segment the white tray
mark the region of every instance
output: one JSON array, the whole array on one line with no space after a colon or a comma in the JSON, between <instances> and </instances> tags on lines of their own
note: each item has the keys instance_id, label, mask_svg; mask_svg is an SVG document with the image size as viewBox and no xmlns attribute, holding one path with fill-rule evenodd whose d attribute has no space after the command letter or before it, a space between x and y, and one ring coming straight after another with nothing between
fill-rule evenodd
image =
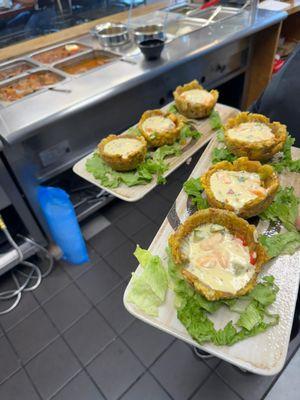
<instances>
[{"instance_id":1,"label":"white tray","mask_svg":"<svg viewBox=\"0 0 300 400\"><path fill-rule=\"evenodd\" d=\"M210 344L200 345L194 341L177 318L174 306L174 295L172 291L168 290L166 301L160 308L158 317L151 317L141 311L132 304L127 302L126 298L131 282L127 286L123 299L126 309L137 318L186 342L202 349L230 363L254 373L262 375L275 375L283 368L286 358L299 284L300 272L300 250L292 256L281 256L273 260L264 266L261 275L274 275L276 284L280 287L276 301L272 307L272 312L280 314L279 324L260 334L242 341L232 346L217 346ZM173 231L173 227L182 222L188 217L188 207L187 196L182 189L173 206L158 232L149 248L154 255L158 255L166 261L165 251L169 236ZM217 143L215 138L208 146L192 172L191 177L199 177L211 166L211 153ZM300 174L292 173L281 174L281 185L286 186L294 186L297 196L300 196ZM214 316L215 328L221 328L231 319L236 320L236 315L225 308L221 308ZM293 154L300 158L300 149L293 148ZM257 230L261 230L264 223L260 223ZM142 270L138 265L137 273Z\"/></svg>"},{"instance_id":2,"label":"white tray","mask_svg":"<svg viewBox=\"0 0 300 400\"><path fill-rule=\"evenodd\" d=\"M140 185L129 187L122 183L119 187L113 189L102 185L92 174L87 171L85 165L87 160L92 157L93 153L91 153L79 161L72 167L75 174L104 190L125 201L132 202L138 201L157 186L156 177L149 183L145 185ZM211 139L213 132L211 128L209 118L201 120L193 120L195 126L203 135L197 140L193 140L187 145L184 148L181 155L168 157L167 160L169 168L164 175L166 177L176 170L181 165L203 146ZM219 113L222 121L226 121L230 117L235 115L239 110L221 104L217 104L215 108ZM166 105L163 109L168 109L170 105Z\"/></svg>"}]
</instances>

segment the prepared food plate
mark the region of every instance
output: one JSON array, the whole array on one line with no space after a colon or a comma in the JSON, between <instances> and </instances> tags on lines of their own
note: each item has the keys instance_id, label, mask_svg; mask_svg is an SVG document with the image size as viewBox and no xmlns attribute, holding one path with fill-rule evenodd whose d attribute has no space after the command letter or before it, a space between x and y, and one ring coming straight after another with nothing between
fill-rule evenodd
<instances>
[{"instance_id":1,"label":"prepared food plate","mask_svg":"<svg viewBox=\"0 0 300 400\"><path fill-rule=\"evenodd\" d=\"M101 184L91 173L86 170L86 162L93 157L94 151L76 163L73 167L73 172L91 183L125 201L131 202L138 201L157 186L157 182L155 178L149 183L130 187L122 183L117 188L112 188ZM190 120L195 128L202 134L200 138L196 139L188 140L182 149L181 154L176 156L172 155L166 158L166 162L168 163L168 170L162 175L166 177L169 175L185 162L211 139L213 132L209 118L198 120ZM234 108L221 104L217 104L215 108L224 122L229 118L234 116L239 112ZM170 104L162 108L162 111L166 111L170 109L171 104ZM124 134L128 132L127 130Z\"/></svg>"},{"instance_id":2,"label":"prepared food plate","mask_svg":"<svg viewBox=\"0 0 300 400\"><path fill-rule=\"evenodd\" d=\"M300 250L291 255L281 255L270 260L259 268L258 283L266 276L272 275L276 284L279 288L275 300L268 311L274 315L279 315L279 321L264 331L231 345L222 346L207 342L201 345L192 338L178 318L177 311L174 304L175 295L172 289L168 288L165 300L158 308L158 316L150 316L128 300L135 278L141 276L143 269L140 264L124 292L124 305L131 314L145 322L215 356L241 368L260 375L273 375L278 373L284 366L288 348L300 278ZM169 244L176 258L176 241L179 236L173 232L185 232L183 236L188 234L196 219L201 219L202 223L209 221L206 211L198 216L194 211L190 199L182 189L149 248L150 253L161 258L163 267L167 269L168 256L166 249ZM192 173L190 178L198 178L206 173L211 166L213 150L218 147L218 141L216 137L210 143L199 160ZM234 325L239 317L227 307L222 307L211 315L211 320L214 324L216 329L222 329L231 319ZM300 198L300 174L292 172L282 172L279 176L281 188L293 187L296 196ZM232 214L237 221L233 223L227 222L228 227L238 231L239 220L246 224L247 222L234 215L231 211L216 209L207 209L207 214L225 214L225 219L219 219L223 225L226 220ZM257 233L264 233L273 229L281 231L282 227L275 226L268 221L260 219L256 229ZM300 157L300 149L292 147L293 160ZM233 241L228 231L224 241ZM217 225L213 225L214 230L223 228ZM222 250L220 246L216 246L216 252ZM205 297L209 300L210 294L204 293ZM196 234L203 234L200 229ZM188 281L192 275L187 274ZM250 228L244 227L245 232ZM202 231L208 227L204 225ZM213 236L217 238L218 232ZM230 244L237 246L236 242ZM187 220L188 224L182 224ZM251 230L247 233L251 236ZM258 260L258 255L254 253Z\"/></svg>"}]
</instances>

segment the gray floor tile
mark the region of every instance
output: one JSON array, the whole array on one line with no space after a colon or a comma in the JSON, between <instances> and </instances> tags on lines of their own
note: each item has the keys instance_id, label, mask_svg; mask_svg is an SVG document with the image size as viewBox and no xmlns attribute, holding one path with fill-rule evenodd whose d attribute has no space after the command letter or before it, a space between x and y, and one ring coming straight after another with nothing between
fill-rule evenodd
<instances>
[{"instance_id":1,"label":"gray floor tile","mask_svg":"<svg viewBox=\"0 0 300 400\"><path fill-rule=\"evenodd\" d=\"M73 283L67 287L59 293L44 304L45 310L59 330L62 331L66 329L74 322L87 312L91 307L90 303L77 287Z\"/></svg>"},{"instance_id":2,"label":"gray floor tile","mask_svg":"<svg viewBox=\"0 0 300 400\"><path fill-rule=\"evenodd\" d=\"M114 332L108 325L95 309L92 309L68 330L64 335L65 338L75 353L83 364L86 364L93 358L110 342L115 338Z\"/></svg>"},{"instance_id":3,"label":"gray floor tile","mask_svg":"<svg viewBox=\"0 0 300 400\"><path fill-rule=\"evenodd\" d=\"M149 373L146 373L126 392L124 396L121 397L121 400L142 400L140 399L147 400L170 400L171 398L155 380Z\"/></svg>"},{"instance_id":4,"label":"gray floor tile","mask_svg":"<svg viewBox=\"0 0 300 400\"><path fill-rule=\"evenodd\" d=\"M21 300L17 307L13 310L6 314L0 316L0 322L4 330L7 331L10 329L39 307L39 305L35 298L31 292L23 292Z\"/></svg>"},{"instance_id":5,"label":"gray floor tile","mask_svg":"<svg viewBox=\"0 0 300 400\"><path fill-rule=\"evenodd\" d=\"M135 244L139 244L141 248L147 249L153 240L158 230L158 226L154 223L150 223L143 228L139 231L139 232L132 236L132 239Z\"/></svg>"},{"instance_id":6,"label":"gray floor tile","mask_svg":"<svg viewBox=\"0 0 300 400\"><path fill-rule=\"evenodd\" d=\"M24 363L30 359L49 344L58 335L57 331L48 317L40 307L10 331L8 335L19 356Z\"/></svg>"},{"instance_id":7,"label":"gray floor tile","mask_svg":"<svg viewBox=\"0 0 300 400\"><path fill-rule=\"evenodd\" d=\"M297 352L269 393L266 398L266 400L280 400L284 399L293 400L299 400L299 396L300 398L297 382L299 382L300 362L300 351L298 350Z\"/></svg>"},{"instance_id":8,"label":"gray floor tile","mask_svg":"<svg viewBox=\"0 0 300 400\"><path fill-rule=\"evenodd\" d=\"M59 267L59 264L55 264L54 268L50 275L43 279L40 285L37 289L33 291L33 294L40 303L44 302L56 294L63 288L68 285L71 281L70 277L66 273L62 267Z\"/></svg>"},{"instance_id":9,"label":"gray floor tile","mask_svg":"<svg viewBox=\"0 0 300 400\"><path fill-rule=\"evenodd\" d=\"M91 301L95 304L102 299L113 290L114 287L119 283L121 279L112 268L107 265L105 261L101 259L97 264L93 266L90 270L78 278L77 283L81 289L88 297Z\"/></svg>"},{"instance_id":10,"label":"gray floor tile","mask_svg":"<svg viewBox=\"0 0 300 400\"><path fill-rule=\"evenodd\" d=\"M168 200L172 203L175 201L178 195L182 188L182 184L180 181L174 180L173 182L166 185L161 186L157 188L158 193Z\"/></svg>"},{"instance_id":11,"label":"gray floor tile","mask_svg":"<svg viewBox=\"0 0 300 400\"><path fill-rule=\"evenodd\" d=\"M86 373L86 372L82 371L77 375L61 390L50 400L104 400L104 398Z\"/></svg>"},{"instance_id":12,"label":"gray floor tile","mask_svg":"<svg viewBox=\"0 0 300 400\"><path fill-rule=\"evenodd\" d=\"M121 217L125 215L130 212L133 208L132 204L129 203L118 199L114 199L114 200L102 209L100 210L101 214L105 216L109 221L114 222L118 220Z\"/></svg>"},{"instance_id":13,"label":"gray floor tile","mask_svg":"<svg viewBox=\"0 0 300 400\"><path fill-rule=\"evenodd\" d=\"M191 400L203 400L201 399L210 400L220 399L225 400L238 400L241 398L235 394L217 375L213 373L204 383L192 398Z\"/></svg>"},{"instance_id":14,"label":"gray floor tile","mask_svg":"<svg viewBox=\"0 0 300 400\"><path fill-rule=\"evenodd\" d=\"M137 202L137 207L153 221L159 225L162 223L170 209L171 203L154 191L148 195L141 200Z\"/></svg>"},{"instance_id":15,"label":"gray floor tile","mask_svg":"<svg viewBox=\"0 0 300 400\"><path fill-rule=\"evenodd\" d=\"M118 219L118 220L115 224L125 235L130 237L136 233L140 230L151 221L143 214L136 209L134 209L124 216Z\"/></svg>"},{"instance_id":16,"label":"gray floor tile","mask_svg":"<svg viewBox=\"0 0 300 400\"><path fill-rule=\"evenodd\" d=\"M122 277L125 278L130 276L132 272L134 272L138 265L137 259L134 257L133 253L137 246L128 240L108 255L104 257L105 261Z\"/></svg>"},{"instance_id":17,"label":"gray floor tile","mask_svg":"<svg viewBox=\"0 0 300 400\"><path fill-rule=\"evenodd\" d=\"M130 325L122 335L123 338L130 347L143 363L148 368L162 352L174 341L174 337L162 332L141 321L137 320L131 325Z\"/></svg>"},{"instance_id":18,"label":"gray floor tile","mask_svg":"<svg viewBox=\"0 0 300 400\"><path fill-rule=\"evenodd\" d=\"M107 255L122 244L122 243L126 241L126 236L112 225L107 228L94 237L89 242L96 252L101 255Z\"/></svg>"},{"instance_id":19,"label":"gray floor tile","mask_svg":"<svg viewBox=\"0 0 300 400\"><path fill-rule=\"evenodd\" d=\"M134 317L125 309L123 302L123 296L127 283L124 283L119 286L108 296L97 305L97 307L105 318L106 318L112 327L119 333L123 331L127 327L134 321Z\"/></svg>"},{"instance_id":20,"label":"gray floor tile","mask_svg":"<svg viewBox=\"0 0 300 400\"><path fill-rule=\"evenodd\" d=\"M80 365L76 359L62 339L58 338L49 346L26 365L26 368L30 376L42 397L44 399L48 399L52 396L76 374L80 369Z\"/></svg>"},{"instance_id":21,"label":"gray floor tile","mask_svg":"<svg viewBox=\"0 0 300 400\"><path fill-rule=\"evenodd\" d=\"M144 372L144 368L136 358L118 338L103 351L87 368L89 373L104 394L108 400L114 400L121 396L138 377Z\"/></svg>"},{"instance_id":22,"label":"gray floor tile","mask_svg":"<svg viewBox=\"0 0 300 400\"><path fill-rule=\"evenodd\" d=\"M0 383L5 379L7 378L15 372L20 368L20 363L11 345L4 335L0 339Z\"/></svg>"},{"instance_id":23,"label":"gray floor tile","mask_svg":"<svg viewBox=\"0 0 300 400\"><path fill-rule=\"evenodd\" d=\"M26 374L23 370L20 370L9 379L3 383L0 387L0 400L38 400L41 398L37 394Z\"/></svg>"},{"instance_id":24,"label":"gray floor tile","mask_svg":"<svg viewBox=\"0 0 300 400\"><path fill-rule=\"evenodd\" d=\"M184 343L180 341L176 341L171 346L154 364L151 368L152 372L160 382L166 389L173 399L178 400L186 399L193 394L193 393L209 375L212 371L200 360L196 360L190 348Z\"/></svg>"},{"instance_id":25,"label":"gray floor tile","mask_svg":"<svg viewBox=\"0 0 300 400\"><path fill-rule=\"evenodd\" d=\"M100 260L99 256L93 248L89 245L87 245L87 248L90 260L86 263L78 265L72 264L67 263L63 261L60 261L57 263L63 267L65 272L73 279L75 279L87 271Z\"/></svg>"},{"instance_id":26,"label":"gray floor tile","mask_svg":"<svg viewBox=\"0 0 300 400\"><path fill-rule=\"evenodd\" d=\"M99 214L98 215L91 217L88 221L83 223L81 226L82 233L85 240L87 241L91 239L91 238L95 236L106 228L111 224L105 217Z\"/></svg>"},{"instance_id":27,"label":"gray floor tile","mask_svg":"<svg viewBox=\"0 0 300 400\"><path fill-rule=\"evenodd\" d=\"M219 376L242 397L246 400L260 400L271 385L275 377L271 376L261 376L249 373L245 373L241 371L237 368L225 362L221 362L221 364L217 367L216 371Z\"/></svg>"}]
</instances>

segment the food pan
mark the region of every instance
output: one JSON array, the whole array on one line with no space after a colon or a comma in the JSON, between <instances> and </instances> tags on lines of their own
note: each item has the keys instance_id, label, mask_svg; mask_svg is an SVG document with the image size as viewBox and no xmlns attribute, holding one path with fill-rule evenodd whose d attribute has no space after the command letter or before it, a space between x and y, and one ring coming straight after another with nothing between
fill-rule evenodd
<instances>
[{"instance_id":1,"label":"food pan","mask_svg":"<svg viewBox=\"0 0 300 400\"><path fill-rule=\"evenodd\" d=\"M215 17L212 22L214 22L221 21L238 14L241 12L241 9L232 7L222 7L220 11ZM202 20L206 20L210 18L215 11L217 7L213 6L203 10L198 10L192 11L188 13L188 16L192 18L199 18Z\"/></svg>"},{"instance_id":2,"label":"food pan","mask_svg":"<svg viewBox=\"0 0 300 400\"><path fill-rule=\"evenodd\" d=\"M112 23L108 22L108 23L96 25L91 31L91 34L95 36L99 41L101 45L105 47L120 46L127 43L129 40L129 34L128 30L127 25L120 23Z\"/></svg>"},{"instance_id":3,"label":"food pan","mask_svg":"<svg viewBox=\"0 0 300 400\"><path fill-rule=\"evenodd\" d=\"M169 22L166 29L167 34L173 35L173 36L177 37L190 33L199 29L204 25L204 22L197 21L197 22L191 20L185 19L181 19L181 20Z\"/></svg>"},{"instance_id":4,"label":"food pan","mask_svg":"<svg viewBox=\"0 0 300 400\"><path fill-rule=\"evenodd\" d=\"M92 48L84 44L78 42L72 41L73 42L68 42L58 45L50 47L38 52L33 53L30 57L34 60L42 64L50 65L69 58L88 51L92 50ZM78 50L75 50L76 45L78 48Z\"/></svg>"},{"instance_id":5,"label":"food pan","mask_svg":"<svg viewBox=\"0 0 300 400\"><path fill-rule=\"evenodd\" d=\"M40 69L30 73L25 73L17 78L4 82L0 84L0 103L6 106L16 102L24 98L46 89L66 79L65 77L60 74L48 69ZM43 82L41 81L41 77L46 74L47 74L46 80Z\"/></svg>"},{"instance_id":6,"label":"food pan","mask_svg":"<svg viewBox=\"0 0 300 400\"><path fill-rule=\"evenodd\" d=\"M97 68L103 67L105 65L121 57L114 53L103 50L96 50L74 57L71 59L54 65L54 68L58 69L62 71L67 74L74 75L81 75L86 73Z\"/></svg>"},{"instance_id":7,"label":"food pan","mask_svg":"<svg viewBox=\"0 0 300 400\"><path fill-rule=\"evenodd\" d=\"M20 59L21 60L16 60L5 63L0 65L0 81L4 81L22 75L26 72L28 72L38 67L37 65L33 63L26 60Z\"/></svg>"}]
</instances>

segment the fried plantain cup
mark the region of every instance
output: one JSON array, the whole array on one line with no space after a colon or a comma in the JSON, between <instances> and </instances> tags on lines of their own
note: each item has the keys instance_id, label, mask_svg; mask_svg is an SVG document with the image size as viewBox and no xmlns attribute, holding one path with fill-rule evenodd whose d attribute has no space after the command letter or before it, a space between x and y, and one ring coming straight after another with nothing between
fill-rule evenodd
<instances>
[{"instance_id":1,"label":"fried plantain cup","mask_svg":"<svg viewBox=\"0 0 300 400\"><path fill-rule=\"evenodd\" d=\"M279 177L271 165L263 165L258 161L251 161L246 157L241 157L232 163L225 161L217 163L210 168L200 179L210 205L212 207L223 209L235 212L238 215L243 218L249 218L263 212L272 202L279 187ZM251 173L256 173L260 176L261 182L261 186L266 189L266 193L258 196L244 204L241 208L237 210L230 204L217 200L211 187L211 177L215 172L220 170L233 171L245 171Z\"/></svg>"},{"instance_id":2,"label":"fried plantain cup","mask_svg":"<svg viewBox=\"0 0 300 400\"><path fill-rule=\"evenodd\" d=\"M221 299L236 298L244 295L253 289L256 284L257 276L260 271L262 266L268 260L264 247L256 241L256 231L254 226L249 224L247 221L237 216L232 212L219 209L210 208L198 211L188 218L169 238L169 244L174 262L182 268L181 272L183 276L195 289L209 300L214 301ZM239 290L234 294L219 290L214 290L203 282L196 276L187 270L186 266L190 262L187 256L183 251L184 240L199 226L208 223L217 224L223 226L234 236L243 240L249 248L250 253L256 255L253 274L244 287Z\"/></svg>"},{"instance_id":3,"label":"fried plantain cup","mask_svg":"<svg viewBox=\"0 0 300 400\"><path fill-rule=\"evenodd\" d=\"M180 132L184 125L184 119L172 113L165 113L158 109L154 110L149 110L144 112L138 124L139 130L146 140L149 147L159 147L165 145L170 145L174 143L180 136ZM159 117L170 120L172 127L169 129L160 132L154 130L149 133L144 128L144 124L146 120L153 117Z\"/></svg>"},{"instance_id":4,"label":"fried plantain cup","mask_svg":"<svg viewBox=\"0 0 300 400\"><path fill-rule=\"evenodd\" d=\"M216 90L207 91L201 86L197 80L193 80L193 81L182 86L178 86L173 93L176 107L180 113L189 118L195 119L208 117L212 111L216 104L220 93ZM192 103L184 98L182 95L185 92L187 92L191 90L199 90L204 91L210 95L208 101L202 103Z\"/></svg>"},{"instance_id":5,"label":"fried plantain cup","mask_svg":"<svg viewBox=\"0 0 300 400\"><path fill-rule=\"evenodd\" d=\"M245 112L240 112L236 117L229 119L225 126L224 140L226 145L231 152L237 156L241 157L246 156L251 160L266 161L270 160L274 155L283 149L287 136L287 131L286 126L278 122L270 122L270 119L262 115ZM229 129L235 128L244 123L248 123L255 122L264 124L270 128L274 136L269 139L257 141L248 141L230 137Z\"/></svg>"},{"instance_id":6,"label":"fried plantain cup","mask_svg":"<svg viewBox=\"0 0 300 400\"><path fill-rule=\"evenodd\" d=\"M124 172L136 169L145 159L146 154L147 150L147 143L143 136L139 136L129 133L120 135L115 135L113 134L108 136L101 141L98 146L98 151L101 157L110 167L116 171ZM117 148L113 152L111 147L117 144ZM126 149L126 143L130 145L130 150ZM109 152L107 145L110 146ZM121 142L118 143L116 142L121 140ZM119 143L121 144L119 147Z\"/></svg>"}]
</instances>

